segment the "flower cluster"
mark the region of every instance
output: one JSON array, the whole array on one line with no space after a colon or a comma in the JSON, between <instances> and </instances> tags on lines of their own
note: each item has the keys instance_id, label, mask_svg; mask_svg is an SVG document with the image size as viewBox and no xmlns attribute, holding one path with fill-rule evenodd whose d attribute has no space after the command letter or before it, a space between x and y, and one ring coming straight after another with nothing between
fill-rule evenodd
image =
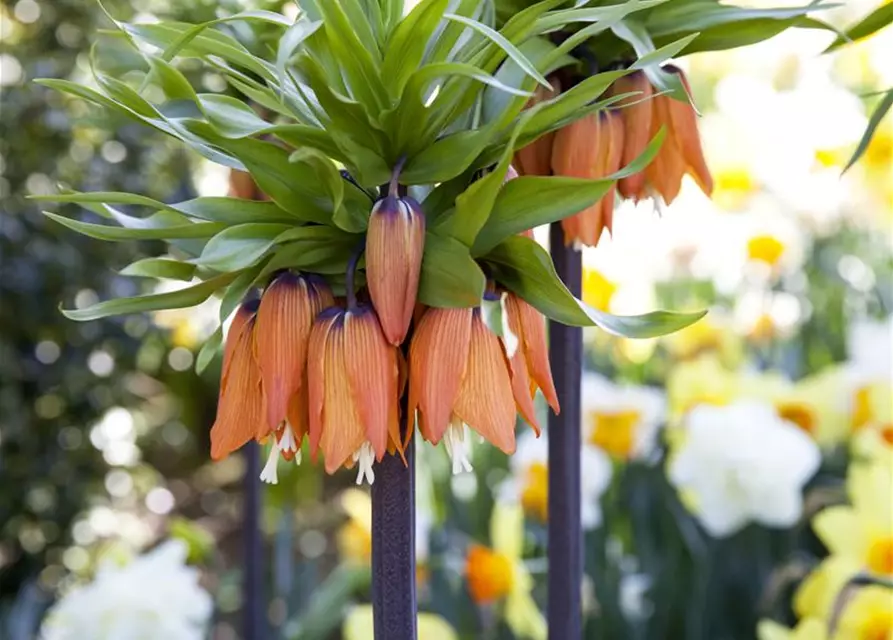
<instances>
[{"instance_id":1,"label":"flower cluster","mask_svg":"<svg viewBox=\"0 0 893 640\"><path fill-rule=\"evenodd\" d=\"M691 103L656 92L643 71L634 71L614 81L608 93L617 99L614 107L588 115L538 140L517 152L516 163L521 175L553 175L591 179L608 178L640 156L646 149L651 139L663 129L666 134L659 152L644 170L617 180L616 190L621 197L636 202L646 198L659 196L668 206L678 196L684 175L689 174L705 194L710 195L713 189L713 181L702 150L697 124L697 115ZM584 210L562 221L566 242L596 247L604 230L612 231L615 198L615 186L608 184L604 197ZM690 99L691 92L685 74L676 66L666 64L662 71L676 77ZM530 102L531 106L554 97L554 92L538 89Z\"/></svg>"},{"instance_id":2,"label":"flower cluster","mask_svg":"<svg viewBox=\"0 0 893 640\"><path fill-rule=\"evenodd\" d=\"M399 194L395 182L387 195L372 207L365 244L368 301L359 299L353 283L358 252L348 269L345 300L337 299L323 277L286 271L276 274L259 299L242 303L234 318L225 345L218 415L211 431L212 457L218 460L251 440L272 440L270 456L260 478L275 484L279 458L301 462L303 441L307 436L312 456L322 453L329 474L344 466L358 467L357 483L374 481L373 463L388 453L402 455L416 423L423 438L434 444L444 441L456 472L470 469L468 427L508 454L515 450L515 426L517 413L539 433L540 427L532 401L540 389L556 412L560 409L549 366L544 317L515 293L497 293L504 317L501 337L488 328L480 308L426 308L416 303L425 237L425 216L418 202ZM400 403L406 387L406 405Z\"/></svg>"}]
</instances>

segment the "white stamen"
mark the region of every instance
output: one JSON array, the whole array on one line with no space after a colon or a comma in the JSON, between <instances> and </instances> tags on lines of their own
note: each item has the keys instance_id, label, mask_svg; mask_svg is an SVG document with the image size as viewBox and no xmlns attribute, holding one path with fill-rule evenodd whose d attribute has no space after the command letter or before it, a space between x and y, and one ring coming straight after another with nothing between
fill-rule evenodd
<instances>
[{"instance_id":1,"label":"white stamen","mask_svg":"<svg viewBox=\"0 0 893 640\"><path fill-rule=\"evenodd\" d=\"M268 459L260 475L260 480L265 483L270 484L278 484L278 463L280 454L280 450L274 438Z\"/></svg>"},{"instance_id":2,"label":"white stamen","mask_svg":"<svg viewBox=\"0 0 893 640\"><path fill-rule=\"evenodd\" d=\"M284 452L298 451L298 447L294 432L289 422L285 420L285 424L282 436L279 440L278 445L279 449Z\"/></svg>"},{"instance_id":3,"label":"white stamen","mask_svg":"<svg viewBox=\"0 0 893 640\"><path fill-rule=\"evenodd\" d=\"M502 333L502 340L505 347L507 357L511 359L515 354L519 345L519 340L515 333L511 330L508 312L506 306L507 293L503 292L500 298Z\"/></svg>"},{"instance_id":4,"label":"white stamen","mask_svg":"<svg viewBox=\"0 0 893 640\"><path fill-rule=\"evenodd\" d=\"M467 425L454 417L446 431L444 438L445 447L452 462L452 472L454 475L464 472L471 472L473 469L469 459L470 449L470 442L467 438Z\"/></svg>"},{"instance_id":5,"label":"white stamen","mask_svg":"<svg viewBox=\"0 0 893 640\"><path fill-rule=\"evenodd\" d=\"M294 456L294 460L295 464L299 466L302 462L302 457L303 453L301 449L298 449L295 454Z\"/></svg>"},{"instance_id":6,"label":"white stamen","mask_svg":"<svg viewBox=\"0 0 893 640\"><path fill-rule=\"evenodd\" d=\"M374 483L375 476L373 468L373 464L375 460L375 455L370 442L366 441L361 446L353 455L354 462L357 462L358 469L358 473L356 481L356 485L360 485L366 480L370 485Z\"/></svg>"}]
</instances>

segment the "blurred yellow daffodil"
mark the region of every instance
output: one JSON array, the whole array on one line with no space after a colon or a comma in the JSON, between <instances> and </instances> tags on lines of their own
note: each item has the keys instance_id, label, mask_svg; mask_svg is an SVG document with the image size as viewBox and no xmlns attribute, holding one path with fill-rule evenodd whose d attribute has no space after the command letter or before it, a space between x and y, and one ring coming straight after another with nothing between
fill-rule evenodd
<instances>
[{"instance_id":1,"label":"blurred yellow daffodil","mask_svg":"<svg viewBox=\"0 0 893 640\"><path fill-rule=\"evenodd\" d=\"M372 535L372 514L371 499L367 493L358 489L347 489L340 496L340 506L348 517L347 521L340 527L337 533L337 544L340 556L344 560L360 564L368 564L371 560Z\"/></svg>"},{"instance_id":2,"label":"blurred yellow daffodil","mask_svg":"<svg viewBox=\"0 0 893 640\"><path fill-rule=\"evenodd\" d=\"M736 374L726 369L714 354L708 354L689 361L680 363L670 371L666 383L670 422L676 423L687 412L698 405L705 404L719 406L728 404L735 398L738 382Z\"/></svg>"},{"instance_id":3,"label":"blurred yellow daffodil","mask_svg":"<svg viewBox=\"0 0 893 640\"><path fill-rule=\"evenodd\" d=\"M857 590L846 603L842 612L832 640L890 640L893 636L893 589L880 586L868 586Z\"/></svg>"},{"instance_id":4,"label":"blurred yellow daffodil","mask_svg":"<svg viewBox=\"0 0 893 640\"><path fill-rule=\"evenodd\" d=\"M351 608L346 616L342 630L344 640L373 640L374 630L372 605L359 605ZM417 625L418 637L425 640L458 640L458 635L451 625L441 616L431 613L419 612L417 619Z\"/></svg>"},{"instance_id":5,"label":"blurred yellow daffodil","mask_svg":"<svg viewBox=\"0 0 893 640\"><path fill-rule=\"evenodd\" d=\"M773 621L768 620L764 620L759 623L757 630L757 636L758 640L827 640L826 624L818 619L812 618L808 618L803 620L793 629L785 627Z\"/></svg>"},{"instance_id":6,"label":"blurred yellow daffodil","mask_svg":"<svg viewBox=\"0 0 893 640\"><path fill-rule=\"evenodd\" d=\"M505 621L517 637L532 640L545 640L547 636L546 622L531 594L533 587L533 580L522 559L524 528L524 509L519 505L497 503L491 517L490 526L491 548L481 545L472 545L469 549L466 560L465 575L470 593L474 601L480 605L500 604Z\"/></svg>"},{"instance_id":7,"label":"blurred yellow daffodil","mask_svg":"<svg viewBox=\"0 0 893 640\"><path fill-rule=\"evenodd\" d=\"M582 287L582 297L584 302L592 307L604 311L608 311L610 306L611 301L617 289L616 285L598 271L590 267L584 267Z\"/></svg>"},{"instance_id":8,"label":"blurred yellow daffodil","mask_svg":"<svg viewBox=\"0 0 893 640\"><path fill-rule=\"evenodd\" d=\"M752 261L762 262L774 268L778 266L786 249L785 244L775 236L766 234L767 235L758 235L749 239L747 243L747 250L748 258Z\"/></svg>"},{"instance_id":9,"label":"blurred yellow daffodil","mask_svg":"<svg viewBox=\"0 0 893 640\"><path fill-rule=\"evenodd\" d=\"M720 167L714 172L715 184L712 199L719 208L729 211L738 211L744 208L750 198L757 189L757 183L751 171L745 166L731 164L724 167Z\"/></svg>"}]
</instances>

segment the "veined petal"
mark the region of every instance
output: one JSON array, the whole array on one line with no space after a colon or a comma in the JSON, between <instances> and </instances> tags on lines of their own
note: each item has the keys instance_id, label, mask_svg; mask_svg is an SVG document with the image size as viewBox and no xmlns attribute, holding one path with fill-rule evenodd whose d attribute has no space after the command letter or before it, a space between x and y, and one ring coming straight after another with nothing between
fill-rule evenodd
<instances>
[{"instance_id":1,"label":"veined petal","mask_svg":"<svg viewBox=\"0 0 893 640\"><path fill-rule=\"evenodd\" d=\"M452 309L430 308L423 316L417 327L410 346L409 367L409 401L408 408L410 419L418 409L420 431L425 439L435 444L440 441L450 421L452 410L465 372L471 337L472 309Z\"/></svg>"},{"instance_id":2,"label":"veined petal","mask_svg":"<svg viewBox=\"0 0 893 640\"><path fill-rule=\"evenodd\" d=\"M225 384L222 383L216 420L210 431L212 460L220 460L252 439L261 437L266 434L264 415L264 398L260 373L256 359L254 340L255 319L251 317L239 326L225 373Z\"/></svg>"},{"instance_id":3,"label":"veined petal","mask_svg":"<svg viewBox=\"0 0 893 640\"><path fill-rule=\"evenodd\" d=\"M532 383L529 374L529 368L523 344L519 344L513 356L509 358L507 351L506 354L510 368L512 390L517 410L526 422L531 425L537 434L542 431L538 421L533 400L535 392L535 387ZM505 317L507 321L509 330L516 335L519 342L523 342L523 337L517 305L510 300L515 296L510 294L505 296Z\"/></svg>"},{"instance_id":4,"label":"veined petal","mask_svg":"<svg viewBox=\"0 0 893 640\"><path fill-rule=\"evenodd\" d=\"M622 118L619 113L614 110L604 112L606 119L604 128L606 141L606 149L604 159L603 173L601 177L610 175L621 168L624 149L624 130ZM601 201L602 207L602 220L604 227L608 232L612 231L615 196L615 189L613 184Z\"/></svg>"},{"instance_id":5,"label":"veined petal","mask_svg":"<svg viewBox=\"0 0 893 640\"><path fill-rule=\"evenodd\" d=\"M311 454L315 456L318 449L322 434L324 425L323 413L325 401L325 383L326 369L330 366L334 366L326 362L327 343L333 325L343 314L342 310L334 308L319 315L315 321L311 330L308 346L307 367L308 393L308 422Z\"/></svg>"},{"instance_id":6,"label":"veined petal","mask_svg":"<svg viewBox=\"0 0 893 640\"><path fill-rule=\"evenodd\" d=\"M353 399L369 442L379 461L387 450L388 436L396 427L398 416L398 369L395 348L389 344L384 335L375 312L369 306L360 306L356 312L350 310L345 314L343 334L346 368Z\"/></svg>"},{"instance_id":7,"label":"veined petal","mask_svg":"<svg viewBox=\"0 0 893 640\"><path fill-rule=\"evenodd\" d=\"M227 333L222 362L220 387L219 396L222 396L227 383L230 362L241 332L247 322L255 317L259 303L257 299L241 304L234 316Z\"/></svg>"},{"instance_id":8,"label":"veined petal","mask_svg":"<svg viewBox=\"0 0 893 640\"><path fill-rule=\"evenodd\" d=\"M474 310L472 316L470 344L465 372L454 407L454 412L460 419L486 439L506 453L512 453L515 448L515 436L514 432L516 412L509 371L502 347L497 336L488 329L481 318L479 310Z\"/></svg>"},{"instance_id":9,"label":"veined petal","mask_svg":"<svg viewBox=\"0 0 893 640\"><path fill-rule=\"evenodd\" d=\"M637 91L640 95L632 96L620 102L620 113L624 131L623 144L620 166L625 166L637 158L646 148L650 140L653 104L650 97L653 93L653 88L643 71L636 71L613 82L611 93L615 95ZM618 190L622 197L638 200L645 196L645 172L638 173L618 180Z\"/></svg>"},{"instance_id":10,"label":"veined petal","mask_svg":"<svg viewBox=\"0 0 893 640\"><path fill-rule=\"evenodd\" d=\"M548 353L548 347L546 333L546 322L544 316L524 300L514 294L509 296L507 301L510 305L510 314L516 313L519 320L521 341L532 380L541 390L549 405L556 414L560 413L560 406L552 376Z\"/></svg>"},{"instance_id":11,"label":"veined petal","mask_svg":"<svg viewBox=\"0 0 893 640\"><path fill-rule=\"evenodd\" d=\"M415 305L424 246L425 224L424 216L418 204L410 198L399 198L389 196L377 202L370 217L366 243L366 265L367 281L371 299L380 319L383 331L389 342L396 346L402 342L407 332Z\"/></svg>"},{"instance_id":12,"label":"veined petal","mask_svg":"<svg viewBox=\"0 0 893 640\"><path fill-rule=\"evenodd\" d=\"M677 145L675 137L672 133L672 122L670 114L671 103L673 99L665 95L660 95L653 98L653 113L651 135L656 135L662 125L669 129L663 143L656 157L645 169L646 178L651 187L662 197L665 203L669 205L675 199L679 192L682 178L685 172L685 162Z\"/></svg>"},{"instance_id":13,"label":"veined petal","mask_svg":"<svg viewBox=\"0 0 893 640\"><path fill-rule=\"evenodd\" d=\"M704 157L698 130L697 115L691 104L677 100L669 99L667 104L670 121L670 131L680 152L689 173L694 179L705 194L709 196L713 189L713 180ZM684 73L675 66L667 65L665 69L678 75L687 92L691 94L690 86Z\"/></svg>"},{"instance_id":14,"label":"veined petal","mask_svg":"<svg viewBox=\"0 0 893 640\"><path fill-rule=\"evenodd\" d=\"M290 404L296 403L305 377L308 340L313 321L308 283L302 277L286 272L278 276L264 293L258 310L256 336L258 360L267 398L267 422L270 430L276 429L287 416ZM301 411L296 407L294 413Z\"/></svg>"},{"instance_id":15,"label":"veined petal","mask_svg":"<svg viewBox=\"0 0 893 640\"><path fill-rule=\"evenodd\" d=\"M520 175L537 176L547 176L551 174L552 167L551 162L555 138L555 132L550 132L545 134L520 150L516 151L513 161L515 167ZM525 108L529 108L541 102L554 98L560 90L557 80L553 78L551 82L553 86L551 90L539 84L535 90L534 95L528 102Z\"/></svg>"},{"instance_id":16,"label":"veined petal","mask_svg":"<svg viewBox=\"0 0 893 640\"><path fill-rule=\"evenodd\" d=\"M340 314L329 330L325 347L325 361L323 386L322 429L320 440L320 446L325 457L325 468L328 473L332 473L342 466L366 442L366 436L358 406L351 388L348 367L346 331L344 325L346 314Z\"/></svg>"}]
</instances>

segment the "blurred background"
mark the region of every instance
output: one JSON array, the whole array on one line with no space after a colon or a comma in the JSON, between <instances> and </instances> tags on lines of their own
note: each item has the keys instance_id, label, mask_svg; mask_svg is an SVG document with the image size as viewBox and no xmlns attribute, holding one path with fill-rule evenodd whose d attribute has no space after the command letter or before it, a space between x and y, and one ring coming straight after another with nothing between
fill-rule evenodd
<instances>
[{"instance_id":1,"label":"blurred background","mask_svg":"<svg viewBox=\"0 0 893 640\"><path fill-rule=\"evenodd\" d=\"M683 61L702 117L701 134L717 187L711 202L689 181L672 207L621 205L612 237L585 253L584 297L591 305L617 313L710 308L707 319L666 339L632 341L587 330L584 400L587 638L756 638L785 638L779 625L832 616L833 602L816 596L818 581L840 584L862 568L893 579L893 474L865 488L854 467L893 465L893 321L893 121L882 122L859 164L842 173L882 92L893 86L893 39L888 31L824 56L829 35L804 29L740 50L690 56ZM3 0L0 10L0 547L0 638L32 639L53 601L92 579L102 566L123 566L168 538L180 541L183 560L199 570L201 589L209 595L205 633L168 637L240 638L243 457L210 464L208 430L215 413L219 364L199 377L192 370L198 349L216 326L216 302L190 310L80 324L64 320L57 307L136 293L140 283L114 272L152 249L150 245L104 243L79 236L47 221L27 195L52 193L62 184L83 190L130 191L166 201L228 192L227 172L179 148L168 139L30 82L41 76L90 81L87 57L94 32L111 26L98 4L79 0ZM512 460L486 445L474 447L474 473L452 476L445 451L419 446L419 586L422 609L435 614L427 638L543 638L537 611L545 606L546 444L524 435ZM359 604L369 601L370 509L367 492L355 489L351 472L328 477L309 465L290 467L263 495L266 638L371 638ZM130 0L104 3L119 19L204 21L248 8L280 9L282 3L245 0ZM893 596L888 589L864 623L846 617L864 640L893 638ZM874 517L866 543L810 523L837 504L852 518ZM188 60L182 68L205 93L227 91L224 79ZM849 25L877 5L860 0L827 12L829 22ZM262 37L238 22L221 26L251 47ZM738 441L734 432L781 421L787 427ZM803 504L780 504L787 488Z\"/></svg>"}]
</instances>

